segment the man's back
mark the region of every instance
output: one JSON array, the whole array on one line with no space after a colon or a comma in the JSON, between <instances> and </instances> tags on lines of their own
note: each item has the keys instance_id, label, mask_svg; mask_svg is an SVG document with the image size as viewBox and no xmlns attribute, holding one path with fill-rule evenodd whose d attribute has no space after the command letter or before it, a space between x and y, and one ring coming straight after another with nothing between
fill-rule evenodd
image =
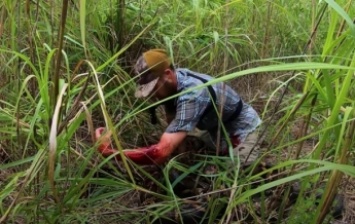
<instances>
[{"instance_id":1,"label":"man's back","mask_svg":"<svg viewBox=\"0 0 355 224\"><path fill-rule=\"evenodd\" d=\"M237 122L236 110L243 108L240 112L241 116L243 114L252 112L253 116L243 116L248 120L245 122L253 124L256 117L259 120L257 113L247 104L241 101L240 96L229 86L221 82L212 85L213 91L215 94L215 105L212 101L213 97L212 98L211 88L206 87L195 89L179 96L175 101L176 111L175 119L171 122L166 131L170 133L181 131L191 131L196 127L202 130L208 130L211 134L216 132L220 118L222 120L228 132L231 136L237 132L238 126L232 124ZM178 92L183 92L201 85L205 82L214 78L207 75L194 72L187 69L176 69L177 83L177 88ZM216 113L215 108L218 112L218 116ZM208 107L212 104L212 108ZM204 112L208 109L207 113Z\"/></svg>"}]
</instances>

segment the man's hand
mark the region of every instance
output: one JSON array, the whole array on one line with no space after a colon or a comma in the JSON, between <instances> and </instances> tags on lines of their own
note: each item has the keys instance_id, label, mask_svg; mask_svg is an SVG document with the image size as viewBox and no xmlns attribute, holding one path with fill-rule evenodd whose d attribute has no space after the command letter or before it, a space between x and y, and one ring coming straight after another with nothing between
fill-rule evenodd
<instances>
[{"instance_id":1,"label":"man's hand","mask_svg":"<svg viewBox=\"0 0 355 224\"><path fill-rule=\"evenodd\" d=\"M166 160L182 141L186 137L187 133L185 132L178 132L176 133L164 133L161 138L158 144L153 145L146 147L128 150L123 150L124 155L130 159L134 162L138 164L144 165L151 164L160 164L166 161ZM98 149L101 154L106 157L111 155L117 153L117 151L111 147L111 142L110 137L112 133L110 132L104 133L105 129L101 127L95 130L95 138L99 145ZM115 159L121 160L121 155L117 154Z\"/></svg>"},{"instance_id":2,"label":"man's hand","mask_svg":"<svg viewBox=\"0 0 355 224\"><path fill-rule=\"evenodd\" d=\"M106 157L111 155L117 152L117 150L112 149L111 145L111 141L110 136L112 135L111 131L108 132L104 134L103 133L105 130L106 129L102 127L95 129L95 139L98 143L99 144L98 149L101 154Z\"/></svg>"}]
</instances>

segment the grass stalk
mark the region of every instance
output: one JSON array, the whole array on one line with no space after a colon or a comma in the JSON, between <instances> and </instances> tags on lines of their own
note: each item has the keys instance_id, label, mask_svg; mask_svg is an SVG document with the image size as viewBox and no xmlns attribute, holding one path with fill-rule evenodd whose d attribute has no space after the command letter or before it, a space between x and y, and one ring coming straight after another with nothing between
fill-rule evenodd
<instances>
[{"instance_id":1,"label":"grass stalk","mask_svg":"<svg viewBox=\"0 0 355 224\"><path fill-rule=\"evenodd\" d=\"M318 207L317 212L318 215L315 216L315 223L319 224L324 223L324 220L329 212L330 208L333 204L334 198L338 191L338 187L340 183L343 173L337 170L333 170L330 175L326 188ZM344 124L347 128L346 133L342 142L342 147L340 153L334 158L334 162L340 164L347 164L349 154L349 150L352 146L354 141L355 133L354 108L347 108L345 113L345 117L351 116L349 117L353 120L349 121L347 119L343 119L345 120Z\"/></svg>"},{"instance_id":2,"label":"grass stalk","mask_svg":"<svg viewBox=\"0 0 355 224\"><path fill-rule=\"evenodd\" d=\"M265 28L263 42L262 47L263 45L261 52L261 57L263 58L267 58L267 56L266 52L270 43L269 44L270 38L270 29L271 23L270 23L273 13L273 7L274 3L271 1L267 1L267 12L266 17L264 21L265 25L264 26Z\"/></svg>"},{"instance_id":3,"label":"grass stalk","mask_svg":"<svg viewBox=\"0 0 355 224\"><path fill-rule=\"evenodd\" d=\"M302 186L299 201L311 202L302 194L314 186L318 188L324 177L328 181L322 201L311 221L323 222L343 174L355 177L354 167L346 161L354 134L354 112L352 108L354 96L354 51L348 46L354 46L353 0L300 1L271 1L267 0L247 1L153 1L148 3L143 1L105 0L98 2L82 0L78 2L15 1L6 0L0 3L0 60L1 64L0 97L0 160L4 158L2 152L8 155L0 165L0 222L23 223L38 222L59 223L120 223L150 221L175 212L177 220L182 220L186 203L198 202L198 198L207 198L205 218L212 224L218 216L225 222L234 222L236 215L242 219L247 213L254 222L268 222L271 217L265 190L279 190L284 200L278 207L278 223L295 219L299 213L288 213L285 192L289 192L288 183L298 181ZM270 99L263 109L263 121L277 119L276 125L271 122L265 126L271 132L275 129L268 154L273 155L278 159L276 166L256 174L239 175L239 168L227 169L225 159L199 155L192 166L178 162L181 157L173 157L161 171L163 176L152 174L143 167L130 164L128 160L118 163L112 157L104 158L96 155L93 134L95 127L105 125L113 134L113 145L119 149L137 147L157 140L157 136L151 136L152 130L158 134L165 126L151 126L144 111L160 103L142 102L131 97L134 87L131 77L131 65L142 50L153 47L168 48L177 66L217 76L215 80L195 88L196 90L218 82L227 81L238 91L251 90L246 99L255 99L256 90ZM213 189L203 194L181 199L175 193L174 187L186 180L189 175L207 178L211 181ZM298 116L303 118L299 137L294 139L288 128ZM214 164L220 168L217 175L204 175L203 170L205 164ZM121 23L113 33L107 32L108 17ZM305 141L313 140L307 159L302 158ZM182 174L172 182L169 178L171 169L178 169ZM280 176L272 175L273 181L263 180L265 174L282 170ZM262 200L261 214L253 203L254 198ZM298 147L295 157L284 155L291 148ZM296 203L293 211L305 210L301 203ZM112 40L112 34L119 35L116 48ZM281 57L270 59L267 52ZM153 202L144 200L139 196L148 196ZM236 210L245 205L243 214ZM243 77L251 81L244 85ZM149 218L142 218L142 214L148 214ZM311 55L319 50L321 55ZM282 94L277 103L276 95ZM64 62L66 71L61 72ZM261 83L268 87L264 90Z\"/></svg>"},{"instance_id":4,"label":"grass stalk","mask_svg":"<svg viewBox=\"0 0 355 224\"><path fill-rule=\"evenodd\" d=\"M60 199L55 185L55 175L54 173L56 160L57 148L57 130L59 119L60 110L62 103L62 98L66 90L67 84L63 86L63 87L60 95L58 95L57 103L53 114L51 127L49 139L49 147L48 168L48 177L50 185L51 186L54 198L58 204L60 203Z\"/></svg>"},{"instance_id":5,"label":"grass stalk","mask_svg":"<svg viewBox=\"0 0 355 224\"><path fill-rule=\"evenodd\" d=\"M53 112L56 106L56 102L59 91L60 67L61 68L62 55L63 45L64 35L66 23L68 8L68 4L69 0L65 0L63 1L62 10L60 24L58 36L58 49L55 62L55 67L53 77L53 81L54 89L52 97L52 104L53 110L52 108Z\"/></svg>"}]
</instances>

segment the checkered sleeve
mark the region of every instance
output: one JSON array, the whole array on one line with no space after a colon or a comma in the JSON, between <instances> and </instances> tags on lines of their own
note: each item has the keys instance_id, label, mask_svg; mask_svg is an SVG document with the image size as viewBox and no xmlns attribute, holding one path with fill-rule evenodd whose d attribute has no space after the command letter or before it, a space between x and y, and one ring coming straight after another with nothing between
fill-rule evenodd
<instances>
[{"instance_id":1,"label":"checkered sleeve","mask_svg":"<svg viewBox=\"0 0 355 224\"><path fill-rule=\"evenodd\" d=\"M180 97L177 102L177 106L175 119L170 123L165 132L172 133L178 132L180 131L184 131L188 132L193 130L196 126L200 119L201 115L206 108L206 103L200 100L199 97L200 96L199 91L193 91Z\"/></svg>"}]
</instances>

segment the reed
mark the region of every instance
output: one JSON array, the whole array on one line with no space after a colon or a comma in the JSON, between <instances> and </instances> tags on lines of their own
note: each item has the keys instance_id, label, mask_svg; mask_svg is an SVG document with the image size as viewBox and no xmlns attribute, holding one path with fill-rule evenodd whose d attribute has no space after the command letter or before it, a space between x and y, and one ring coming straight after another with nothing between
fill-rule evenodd
<instances>
[{"instance_id":1,"label":"reed","mask_svg":"<svg viewBox=\"0 0 355 224\"><path fill-rule=\"evenodd\" d=\"M354 120L355 26L353 20L355 13L352 0L297 1L267 0L242 1L238 0L188 1L143 1L105 0L100 2L87 0L73 1L19 1L5 0L0 3L0 124L0 223L106 223L150 223L174 219L181 223L192 215L209 223L254 222L324 223L333 219L329 214L335 196L343 191L342 184L345 175L354 180ZM260 112L266 126L267 146L260 160L272 156L274 165L257 172L257 165L242 170L236 157L234 163L218 156L196 155L187 163L184 154L174 156L166 165L156 169L138 166L123 158L123 163L98 156L93 135L94 128L104 126L113 133L113 146L119 149L139 147L157 141L166 124L151 126L146 111L155 104L134 99L132 64L143 50L152 47L167 48L176 65L213 75L216 79L197 88L223 81L230 84L255 106L262 97ZM195 182L202 191L184 198L175 189L185 182ZM290 207L290 195L294 190L294 183L299 185L296 197ZM203 170L210 165L214 165L219 172L207 174ZM308 215L300 221L299 213ZM211 183L207 191L203 182ZM320 201L316 206L312 201L316 198ZM270 197L270 191L279 198Z\"/></svg>"}]
</instances>

